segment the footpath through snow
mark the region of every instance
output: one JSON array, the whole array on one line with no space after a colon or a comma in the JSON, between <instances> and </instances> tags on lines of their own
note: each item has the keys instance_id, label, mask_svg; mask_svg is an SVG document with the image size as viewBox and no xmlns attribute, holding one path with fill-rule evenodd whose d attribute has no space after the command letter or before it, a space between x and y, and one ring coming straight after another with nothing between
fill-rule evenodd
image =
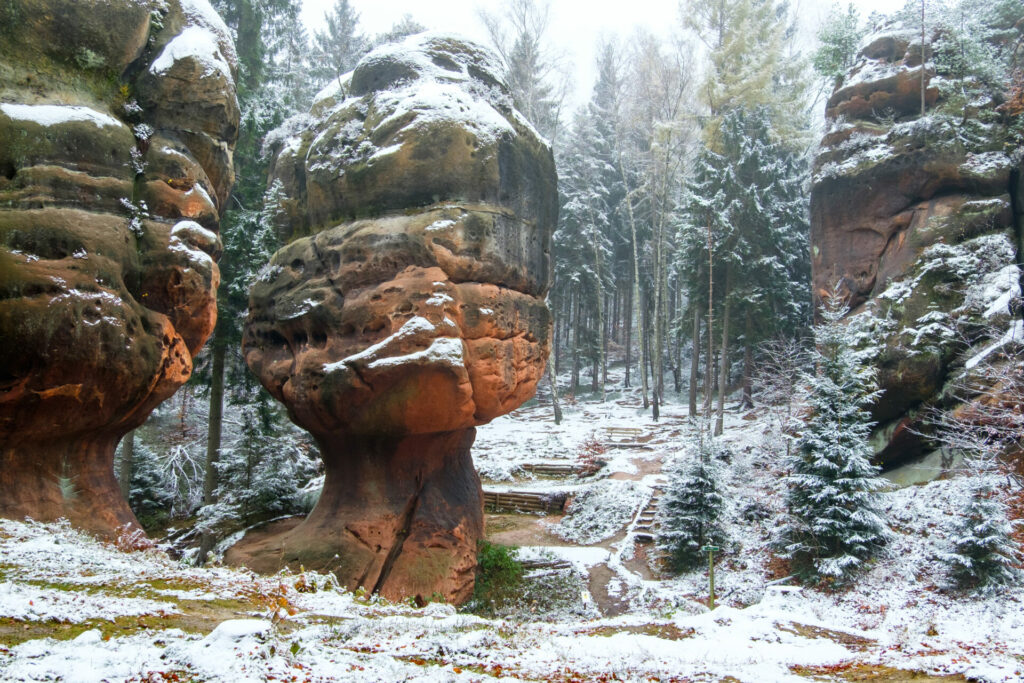
<instances>
[{"instance_id":1,"label":"footpath through snow","mask_svg":"<svg viewBox=\"0 0 1024 683\"><path fill-rule=\"evenodd\" d=\"M767 542L782 499L769 422L730 415L726 437L732 458L725 464L729 539L716 576L723 605L711 613L703 605L707 576L702 572L657 581L653 547L633 545L632 529L637 515L662 479L659 466L684 446L691 429L678 406L667 406L656 424L628 396L616 402L567 406L565 423L556 428L543 405L528 406L481 429L474 451L488 488L502 478L509 489L588 491L598 479L604 492L566 518L522 516L529 532L543 541L522 552L524 559L558 558L586 582L575 609L488 620L436 602L420 609L341 591L326 577L308 573L260 577L244 570L190 567L172 560L159 550L124 550L92 540L62 524L0 521L0 680L127 681L171 680L258 681L725 680L756 682L806 680L909 680L906 671L937 680L1024 681L1024 605L1019 591L981 600L945 593L941 557L955 513L966 503L962 479L953 478L884 493L896 534L889 556L877 562L854 590L836 595L773 584ZM645 449L608 449L608 466L594 478L541 479L520 470L524 462L570 462L583 446L609 426L642 426ZM592 601L615 597L617 617L599 617ZM630 511L602 526L609 501Z\"/></svg>"}]
</instances>

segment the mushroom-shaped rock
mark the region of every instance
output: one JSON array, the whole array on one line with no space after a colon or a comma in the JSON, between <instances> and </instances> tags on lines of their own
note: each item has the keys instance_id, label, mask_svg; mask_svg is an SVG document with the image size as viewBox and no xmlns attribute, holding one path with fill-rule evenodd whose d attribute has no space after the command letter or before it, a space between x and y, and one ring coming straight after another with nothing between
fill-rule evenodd
<instances>
[{"instance_id":1,"label":"mushroom-shaped rock","mask_svg":"<svg viewBox=\"0 0 1024 683\"><path fill-rule=\"evenodd\" d=\"M112 468L116 443L189 378L193 358L215 324L219 210L233 181L231 157L239 117L234 91L235 56L229 32L205 0L13 0L4 4L0 37L0 250L0 516L48 520L65 517L78 527L109 536L136 520L120 493Z\"/></svg>"},{"instance_id":2,"label":"mushroom-shaped rock","mask_svg":"<svg viewBox=\"0 0 1024 683\"><path fill-rule=\"evenodd\" d=\"M440 594L458 603L472 591L477 545L483 530L481 488L469 454L476 427L514 409L533 395L549 351L550 319L544 300L549 278L549 237L557 218L556 178L551 150L514 108L492 55L473 43L448 35L422 34L375 50L361 60L353 72L318 96L309 116L301 118L291 135L279 133L272 183L280 200L281 231L291 241L276 253L253 287L243 344L246 362L267 389L286 405L293 420L316 436L326 465L326 482L318 505L300 525L276 535L250 536L227 553L226 560L270 570L289 564L334 571L343 582L394 598Z\"/></svg>"},{"instance_id":3,"label":"mushroom-shaped rock","mask_svg":"<svg viewBox=\"0 0 1024 683\"><path fill-rule=\"evenodd\" d=\"M1010 303L1020 295L1020 229L1024 215L1019 186L1019 122L997 110L1002 94L992 85L948 71L949 60L930 59L921 65L920 28L891 22L865 39L854 66L837 86L827 105L827 130L815 161L811 201L812 284L819 299L837 283L848 296L855 314L865 316L879 351L875 360L882 393L872 409L879 426L874 437L878 460L889 466L924 454L929 449L921 416L942 403L945 384L976 351L964 356L964 338L979 342L984 328L1011 317ZM1016 20L993 31L994 39L1012 46L1024 27L1019 13ZM939 53L960 48L938 30L927 41ZM926 111L922 114L922 74Z\"/></svg>"}]
</instances>

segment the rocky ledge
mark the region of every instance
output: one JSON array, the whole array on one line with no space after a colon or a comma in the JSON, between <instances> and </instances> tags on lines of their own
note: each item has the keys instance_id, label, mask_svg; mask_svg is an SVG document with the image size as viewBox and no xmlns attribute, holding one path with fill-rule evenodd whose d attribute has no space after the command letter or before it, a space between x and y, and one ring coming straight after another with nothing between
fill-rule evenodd
<instances>
[{"instance_id":1,"label":"rocky ledge","mask_svg":"<svg viewBox=\"0 0 1024 683\"><path fill-rule=\"evenodd\" d=\"M815 162L811 206L813 277L816 298L825 295L836 282L849 297L858 323L865 325L865 338L870 340L883 394L872 410L878 425L875 438L878 461L889 466L928 454L936 446L920 434L930 429L925 418L933 410L955 409L965 377L977 363L978 354L996 342L1020 318L1022 222L1024 214L1022 120L1004 105L1005 85L951 66L949 51L958 49L953 37L940 31L930 34L926 50L921 50L919 29L896 22L886 25L863 41L856 63L835 89L827 105L827 130ZM1024 27L1019 17L989 29L992 50L1009 49L1018 41ZM922 115L922 76L925 110Z\"/></svg>"}]
</instances>

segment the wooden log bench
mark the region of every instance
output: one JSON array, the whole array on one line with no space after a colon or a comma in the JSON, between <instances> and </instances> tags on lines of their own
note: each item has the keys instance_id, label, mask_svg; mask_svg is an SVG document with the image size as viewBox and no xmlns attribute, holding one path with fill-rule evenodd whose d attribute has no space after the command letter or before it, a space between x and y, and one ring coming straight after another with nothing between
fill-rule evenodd
<instances>
[{"instance_id":1,"label":"wooden log bench","mask_svg":"<svg viewBox=\"0 0 1024 683\"><path fill-rule=\"evenodd\" d=\"M604 427L605 439L603 443L606 447L625 448L648 448L647 444L639 443L639 438L644 434L644 430L640 428L628 427Z\"/></svg>"},{"instance_id":2,"label":"wooden log bench","mask_svg":"<svg viewBox=\"0 0 1024 683\"><path fill-rule=\"evenodd\" d=\"M576 465L568 464L538 463L521 465L523 470L535 474L545 476L573 476L579 474L579 469Z\"/></svg>"}]
</instances>

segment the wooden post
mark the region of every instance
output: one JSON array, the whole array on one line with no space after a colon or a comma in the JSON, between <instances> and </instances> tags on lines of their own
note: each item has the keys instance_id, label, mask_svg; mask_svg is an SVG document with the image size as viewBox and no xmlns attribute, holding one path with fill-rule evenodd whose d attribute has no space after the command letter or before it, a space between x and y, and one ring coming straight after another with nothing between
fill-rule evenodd
<instances>
[{"instance_id":1,"label":"wooden post","mask_svg":"<svg viewBox=\"0 0 1024 683\"><path fill-rule=\"evenodd\" d=\"M709 579L709 593L708 606L711 611L715 608L715 594L714 571L714 553L720 551L720 547L708 544L702 547L700 550L708 553Z\"/></svg>"}]
</instances>

